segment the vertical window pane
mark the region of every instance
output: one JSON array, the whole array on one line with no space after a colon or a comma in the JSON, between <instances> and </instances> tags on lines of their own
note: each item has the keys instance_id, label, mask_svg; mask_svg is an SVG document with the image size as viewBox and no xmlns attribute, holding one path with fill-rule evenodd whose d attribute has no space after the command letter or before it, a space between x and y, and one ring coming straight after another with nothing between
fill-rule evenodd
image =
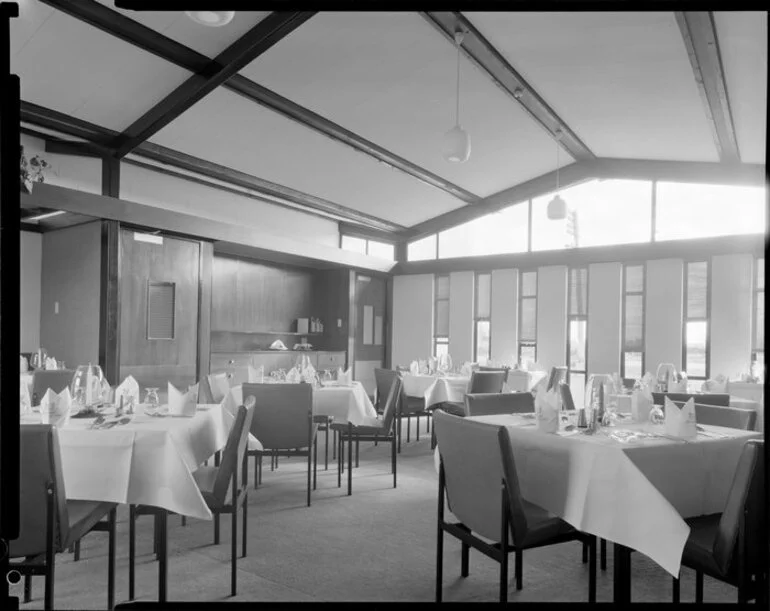
<instances>
[{"instance_id":1,"label":"vertical window pane","mask_svg":"<svg viewBox=\"0 0 770 611\"><path fill-rule=\"evenodd\" d=\"M643 350L643 313L644 295L626 295L625 306L625 338L624 347L626 350L639 351Z\"/></svg>"},{"instance_id":2,"label":"vertical window pane","mask_svg":"<svg viewBox=\"0 0 770 611\"><path fill-rule=\"evenodd\" d=\"M639 379L643 376L642 367L642 352L624 352L624 377L627 378Z\"/></svg>"},{"instance_id":3,"label":"vertical window pane","mask_svg":"<svg viewBox=\"0 0 770 611\"><path fill-rule=\"evenodd\" d=\"M755 350L764 350L764 291L756 293L756 317L755 340Z\"/></svg>"},{"instance_id":4,"label":"vertical window pane","mask_svg":"<svg viewBox=\"0 0 770 611\"><path fill-rule=\"evenodd\" d=\"M448 354L448 342L436 342L435 351L435 356L437 357L444 356Z\"/></svg>"},{"instance_id":5,"label":"vertical window pane","mask_svg":"<svg viewBox=\"0 0 770 611\"><path fill-rule=\"evenodd\" d=\"M537 295L537 272L523 272L521 276L522 278L522 290L522 297L533 297Z\"/></svg>"},{"instance_id":6,"label":"vertical window pane","mask_svg":"<svg viewBox=\"0 0 770 611\"><path fill-rule=\"evenodd\" d=\"M756 281L757 290L764 290L764 282L765 274L764 267L765 259L760 257L757 261L757 283Z\"/></svg>"},{"instance_id":7,"label":"vertical window pane","mask_svg":"<svg viewBox=\"0 0 770 611\"><path fill-rule=\"evenodd\" d=\"M625 271L626 271L625 288L625 292L643 292L644 288L644 265L634 265L632 266L626 266Z\"/></svg>"},{"instance_id":8,"label":"vertical window pane","mask_svg":"<svg viewBox=\"0 0 770 611\"><path fill-rule=\"evenodd\" d=\"M520 361L523 365L530 361L535 362L536 360L536 344L520 344Z\"/></svg>"},{"instance_id":9,"label":"vertical window pane","mask_svg":"<svg viewBox=\"0 0 770 611\"><path fill-rule=\"evenodd\" d=\"M570 373L569 387L571 392L576 409L581 409L584 407L585 397L585 374L579 373Z\"/></svg>"},{"instance_id":10,"label":"vertical window pane","mask_svg":"<svg viewBox=\"0 0 770 611\"><path fill-rule=\"evenodd\" d=\"M436 299L449 299L450 281L449 276L436 276Z\"/></svg>"},{"instance_id":11,"label":"vertical window pane","mask_svg":"<svg viewBox=\"0 0 770 611\"><path fill-rule=\"evenodd\" d=\"M687 318L705 318L707 315L707 284L708 286L707 273L708 267L706 262L698 262L687 264Z\"/></svg>"},{"instance_id":12,"label":"vertical window pane","mask_svg":"<svg viewBox=\"0 0 770 611\"><path fill-rule=\"evenodd\" d=\"M704 321L687 322L685 330L686 336L686 361L685 366L688 377L706 377L706 342L708 323Z\"/></svg>"},{"instance_id":13,"label":"vertical window pane","mask_svg":"<svg viewBox=\"0 0 770 611\"><path fill-rule=\"evenodd\" d=\"M362 254L366 254L366 240L360 238L344 235L343 234L341 244L342 249L355 252L358 252Z\"/></svg>"},{"instance_id":14,"label":"vertical window pane","mask_svg":"<svg viewBox=\"0 0 770 611\"><path fill-rule=\"evenodd\" d=\"M531 298L526 298L521 300L521 318L520 341L536 341L536 300Z\"/></svg>"},{"instance_id":15,"label":"vertical window pane","mask_svg":"<svg viewBox=\"0 0 770 611\"><path fill-rule=\"evenodd\" d=\"M368 254L371 256L389 260L394 260L394 246L391 244L370 240L369 239L368 248Z\"/></svg>"},{"instance_id":16,"label":"vertical window pane","mask_svg":"<svg viewBox=\"0 0 770 611\"><path fill-rule=\"evenodd\" d=\"M586 341L587 321L583 320L571 320L569 323L569 347L570 345L569 366L570 370L586 371Z\"/></svg>"},{"instance_id":17,"label":"vertical window pane","mask_svg":"<svg viewBox=\"0 0 770 611\"><path fill-rule=\"evenodd\" d=\"M440 300L436 302L436 310L435 333L436 336L449 336L449 304L448 300Z\"/></svg>"},{"instance_id":18,"label":"vertical window pane","mask_svg":"<svg viewBox=\"0 0 770 611\"><path fill-rule=\"evenodd\" d=\"M490 354L490 322L485 320L486 321L477 321L476 326L476 359L479 364L484 365L488 362Z\"/></svg>"},{"instance_id":19,"label":"vertical window pane","mask_svg":"<svg viewBox=\"0 0 770 611\"><path fill-rule=\"evenodd\" d=\"M569 278L570 282L569 304L570 308L569 314L574 315L587 315L587 269L583 268L579 269L571 269Z\"/></svg>"},{"instance_id":20,"label":"vertical window pane","mask_svg":"<svg viewBox=\"0 0 770 611\"><path fill-rule=\"evenodd\" d=\"M487 215L439 233L439 258L446 258L523 252L527 252L528 218L528 206L526 202L513 205L498 212Z\"/></svg>"},{"instance_id":21,"label":"vertical window pane","mask_svg":"<svg viewBox=\"0 0 770 611\"><path fill-rule=\"evenodd\" d=\"M490 318L491 285L491 274L478 274L477 279L476 308L476 318Z\"/></svg>"},{"instance_id":22,"label":"vertical window pane","mask_svg":"<svg viewBox=\"0 0 770 611\"><path fill-rule=\"evenodd\" d=\"M434 234L408 244L407 249L407 261L431 260L436 258L436 235Z\"/></svg>"}]
</instances>

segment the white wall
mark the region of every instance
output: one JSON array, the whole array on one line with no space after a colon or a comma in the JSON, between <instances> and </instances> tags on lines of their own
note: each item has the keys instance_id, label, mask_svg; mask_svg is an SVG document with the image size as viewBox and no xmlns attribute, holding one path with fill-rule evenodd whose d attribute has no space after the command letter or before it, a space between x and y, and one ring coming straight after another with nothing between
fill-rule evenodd
<instances>
[{"instance_id":1,"label":"white wall","mask_svg":"<svg viewBox=\"0 0 770 611\"><path fill-rule=\"evenodd\" d=\"M449 323L449 352L454 364L461 364L466 361L473 361L473 339L474 297L475 273L471 271L455 272L450 274Z\"/></svg>"},{"instance_id":2,"label":"white wall","mask_svg":"<svg viewBox=\"0 0 770 611\"><path fill-rule=\"evenodd\" d=\"M590 264L588 274L588 360L587 367L589 373L611 373L620 371L621 332L622 318L621 314L622 302L622 265L617 263Z\"/></svg>"},{"instance_id":3,"label":"white wall","mask_svg":"<svg viewBox=\"0 0 770 611\"><path fill-rule=\"evenodd\" d=\"M722 374L729 378L736 378L749 370L751 362L752 328L752 307L754 258L747 254L732 254L728 255L713 256L711 264L711 283L710 370L711 377Z\"/></svg>"},{"instance_id":4,"label":"white wall","mask_svg":"<svg viewBox=\"0 0 770 611\"><path fill-rule=\"evenodd\" d=\"M391 340L393 368L397 365L409 365L413 360L426 359L432 355L433 309L434 274L424 274L422 275L411 275L395 276L393 283L393 303Z\"/></svg>"},{"instance_id":5,"label":"white wall","mask_svg":"<svg viewBox=\"0 0 770 611\"><path fill-rule=\"evenodd\" d=\"M517 361L518 347L518 269L506 269L492 271L491 320L490 324L491 346L491 359L497 363L513 364Z\"/></svg>"},{"instance_id":6,"label":"white wall","mask_svg":"<svg viewBox=\"0 0 770 611\"><path fill-rule=\"evenodd\" d=\"M538 268L537 319L537 361L547 369L553 366L562 366L566 364L567 310L567 266L549 266Z\"/></svg>"},{"instance_id":7,"label":"white wall","mask_svg":"<svg viewBox=\"0 0 770 611\"><path fill-rule=\"evenodd\" d=\"M20 238L21 245L20 254L20 352L29 352L37 350L40 346L41 290L42 242L42 234L32 232L20 231Z\"/></svg>"},{"instance_id":8,"label":"white wall","mask_svg":"<svg viewBox=\"0 0 770 611\"><path fill-rule=\"evenodd\" d=\"M684 262L678 258L647 261L645 313L645 369L654 375L658 365L662 363L672 363L678 370L682 370L683 330L683 300Z\"/></svg>"},{"instance_id":9,"label":"white wall","mask_svg":"<svg viewBox=\"0 0 770 611\"><path fill-rule=\"evenodd\" d=\"M267 232L339 248L339 234L337 222L270 204L222 190L128 164L121 163L120 198L126 200L224 222L257 227Z\"/></svg>"},{"instance_id":10,"label":"white wall","mask_svg":"<svg viewBox=\"0 0 770 611\"><path fill-rule=\"evenodd\" d=\"M21 143L25 150L25 155L28 161L33 155L39 155L52 166L44 172L45 182L49 184L78 190L91 193L101 194L101 187L102 169L101 160L97 158L68 155L59 155L45 152L45 142L41 139L22 134Z\"/></svg>"}]
</instances>

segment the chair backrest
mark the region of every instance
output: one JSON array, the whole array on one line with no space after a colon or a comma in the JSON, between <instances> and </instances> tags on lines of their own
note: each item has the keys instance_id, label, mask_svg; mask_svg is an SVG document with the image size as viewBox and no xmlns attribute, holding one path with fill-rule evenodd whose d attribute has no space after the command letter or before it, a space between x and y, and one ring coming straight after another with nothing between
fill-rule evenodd
<instances>
[{"instance_id":1,"label":"chair backrest","mask_svg":"<svg viewBox=\"0 0 770 611\"><path fill-rule=\"evenodd\" d=\"M503 386L507 375L507 371L474 371L471 376L468 393L498 393L502 392Z\"/></svg>"},{"instance_id":2,"label":"chair backrest","mask_svg":"<svg viewBox=\"0 0 770 611\"><path fill-rule=\"evenodd\" d=\"M450 511L466 526L479 535L496 541L500 541L501 507L501 494L503 473L498 438L499 426L466 419L437 410L434 414L434 428L439 452L444 471L447 499Z\"/></svg>"},{"instance_id":3,"label":"chair backrest","mask_svg":"<svg viewBox=\"0 0 770 611\"><path fill-rule=\"evenodd\" d=\"M503 381L504 385L507 381L508 373L510 369L509 367L500 367L482 366L478 366L477 370L482 372L489 371L495 371L504 372L505 376Z\"/></svg>"},{"instance_id":4,"label":"chair backrest","mask_svg":"<svg viewBox=\"0 0 770 611\"><path fill-rule=\"evenodd\" d=\"M726 574L737 552L736 545L741 519L746 510L748 514L745 543L748 547L747 551L750 558L756 559L759 554L758 546L763 544L757 536L765 510L764 499L764 440L749 440L744 445L730 490L724 511L721 517L713 549L714 558L722 571Z\"/></svg>"},{"instance_id":5,"label":"chair backrest","mask_svg":"<svg viewBox=\"0 0 770 611\"><path fill-rule=\"evenodd\" d=\"M550 390L556 387L559 383L564 381L566 379L567 367L562 366L560 367L552 367L548 377L548 381L546 386L546 390Z\"/></svg>"},{"instance_id":6,"label":"chair backrest","mask_svg":"<svg viewBox=\"0 0 770 611\"><path fill-rule=\"evenodd\" d=\"M225 504L227 492L231 484L233 475L239 465L243 465L243 458L248 441L248 437L255 410L253 400L250 396L247 402L248 407L243 405L238 408L233 426L229 434L221 459L212 490L212 494L220 504Z\"/></svg>"},{"instance_id":7,"label":"chair backrest","mask_svg":"<svg viewBox=\"0 0 770 611\"><path fill-rule=\"evenodd\" d=\"M50 389L57 394L70 386L73 380L74 372L70 370L35 370L33 374L32 393L31 398L33 405L38 405L42 399L47 390Z\"/></svg>"},{"instance_id":8,"label":"chair backrest","mask_svg":"<svg viewBox=\"0 0 770 611\"><path fill-rule=\"evenodd\" d=\"M252 395L255 400L255 411L251 426L251 432L261 443L265 449L290 449L311 447L312 437L309 421L312 417L312 386L306 383L275 383L257 384L247 383L242 385L244 402Z\"/></svg>"},{"instance_id":9,"label":"chair backrest","mask_svg":"<svg viewBox=\"0 0 770 611\"><path fill-rule=\"evenodd\" d=\"M575 406L572 394L569 385L565 382L559 382L558 387L562 402L562 409L569 411L575 410Z\"/></svg>"},{"instance_id":10,"label":"chair backrest","mask_svg":"<svg viewBox=\"0 0 770 611\"><path fill-rule=\"evenodd\" d=\"M726 393L703 393L699 394L687 393L668 393L652 392L654 405L664 405L664 398L666 397L670 400L680 405L686 402L691 398L694 398L694 402L699 404L716 406L729 407L730 403L730 395Z\"/></svg>"},{"instance_id":11,"label":"chair backrest","mask_svg":"<svg viewBox=\"0 0 770 611\"><path fill-rule=\"evenodd\" d=\"M38 555L46 552L47 545L47 487L49 483L53 485L54 517L54 551L61 551L68 535L69 521L66 502L66 494L62 473L57 429L54 425L36 424L20 426L20 529L18 538L10 542L10 554L12 558Z\"/></svg>"},{"instance_id":12,"label":"chair backrest","mask_svg":"<svg viewBox=\"0 0 770 611\"><path fill-rule=\"evenodd\" d=\"M697 423L713 425L746 430L754 430L757 416L757 414L754 410L729 407L722 407L696 403L695 405L696 419Z\"/></svg>"},{"instance_id":13,"label":"chair backrest","mask_svg":"<svg viewBox=\"0 0 770 611\"><path fill-rule=\"evenodd\" d=\"M528 392L518 392L514 393L499 393L465 394L465 400L466 416L477 416L501 414L526 413L534 412L534 398L532 394Z\"/></svg>"},{"instance_id":14,"label":"chair backrest","mask_svg":"<svg viewBox=\"0 0 770 611\"><path fill-rule=\"evenodd\" d=\"M382 415L382 426L386 432L390 432L392 426L396 415L397 409L401 399L402 389L402 379L397 375L392 379L390 387L387 392Z\"/></svg>"},{"instance_id":15,"label":"chair backrest","mask_svg":"<svg viewBox=\"0 0 770 611\"><path fill-rule=\"evenodd\" d=\"M387 399L393 380L399 377L398 371L376 368L374 371L376 385L375 408L378 413L383 413Z\"/></svg>"},{"instance_id":16,"label":"chair backrest","mask_svg":"<svg viewBox=\"0 0 770 611\"><path fill-rule=\"evenodd\" d=\"M501 456L502 468L507 490L510 510L510 529L514 545L521 545L528 529L528 525L524 508L510 437L508 430L501 426L498 435L498 442Z\"/></svg>"}]
</instances>

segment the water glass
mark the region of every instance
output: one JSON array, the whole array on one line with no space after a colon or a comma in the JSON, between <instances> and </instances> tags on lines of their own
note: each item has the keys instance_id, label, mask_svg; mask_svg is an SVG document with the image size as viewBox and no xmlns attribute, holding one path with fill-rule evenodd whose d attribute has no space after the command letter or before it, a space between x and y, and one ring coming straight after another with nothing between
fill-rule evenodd
<instances>
[{"instance_id":1,"label":"water glass","mask_svg":"<svg viewBox=\"0 0 770 611\"><path fill-rule=\"evenodd\" d=\"M157 414L160 406L160 402L158 392L159 388L146 388L145 405L145 412L151 415Z\"/></svg>"}]
</instances>

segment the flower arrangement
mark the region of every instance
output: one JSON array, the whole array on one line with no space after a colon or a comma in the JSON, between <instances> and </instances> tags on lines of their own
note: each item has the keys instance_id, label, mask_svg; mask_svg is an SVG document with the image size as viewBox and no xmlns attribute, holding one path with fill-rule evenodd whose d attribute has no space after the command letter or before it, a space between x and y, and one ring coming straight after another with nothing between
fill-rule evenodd
<instances>
[{"instance_id":1,"label":"flower arrangement","mask_svg":"<svg viewBox=\"0 0 770 611\"><path fill-rule=\"evenodd\" d=\"M34 183L43 183L45 179L43 171L51 167L47 161L38 155L36 155L27 160L24 153L24 147L20 146L20 182L26 192L30 194Z\"/></svg>"}]
</instances>

